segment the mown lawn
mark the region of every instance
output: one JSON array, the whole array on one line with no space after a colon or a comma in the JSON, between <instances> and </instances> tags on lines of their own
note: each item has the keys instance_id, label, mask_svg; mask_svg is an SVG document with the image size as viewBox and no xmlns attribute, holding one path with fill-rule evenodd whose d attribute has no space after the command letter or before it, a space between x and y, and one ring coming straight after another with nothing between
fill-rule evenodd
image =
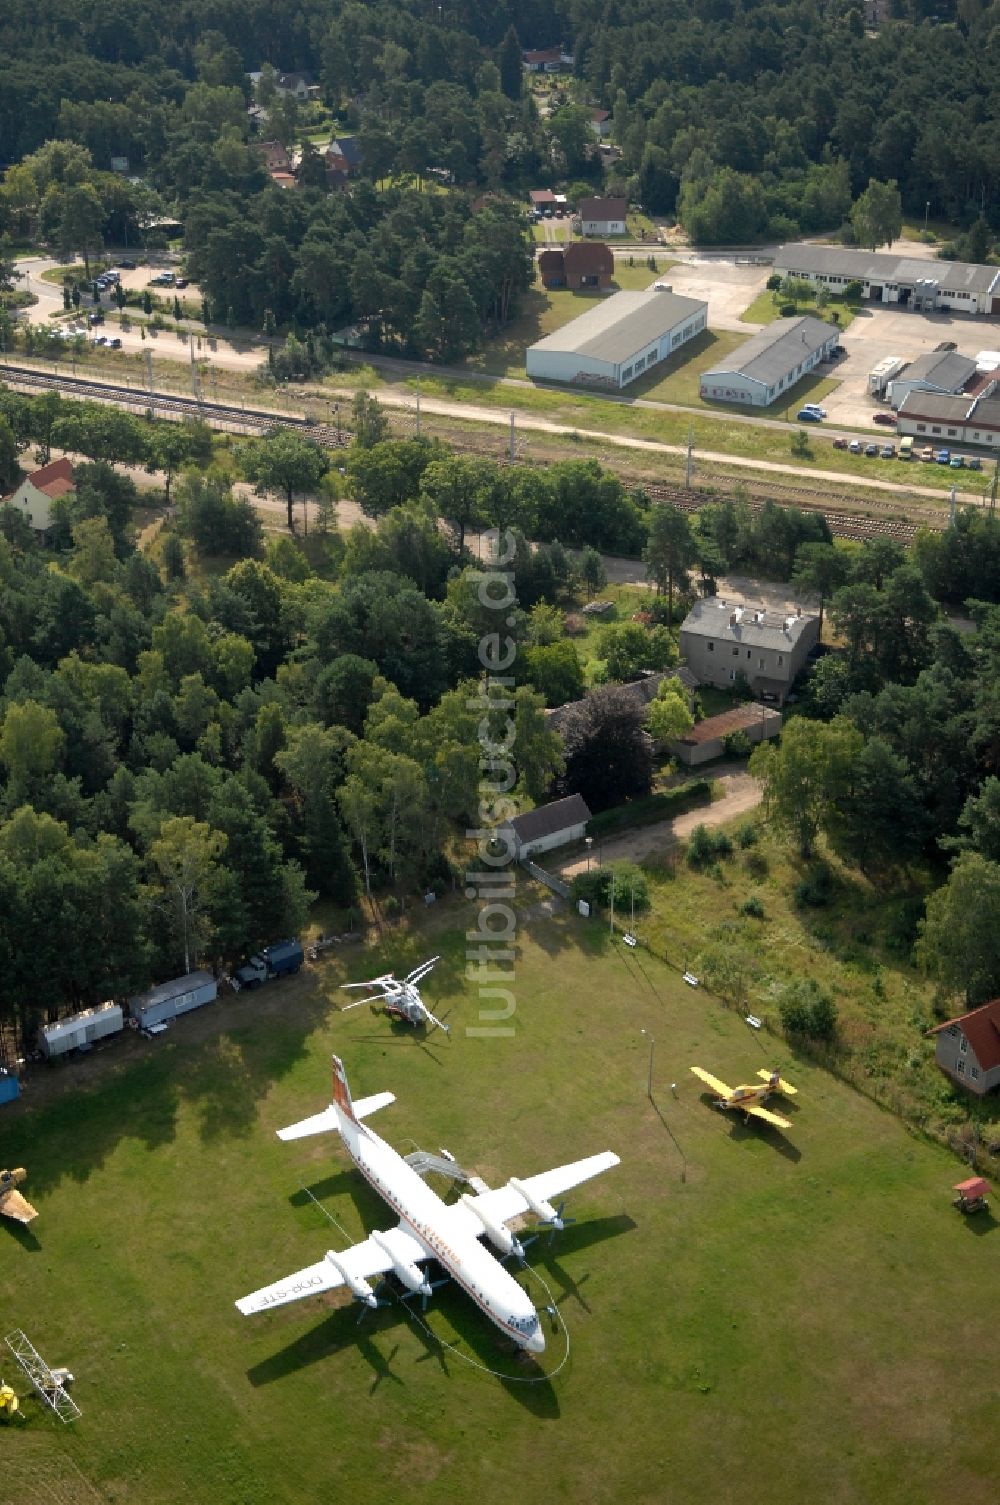
<instances>
[{"instance_id":1,"label":"mown lawn","mask_svg":"<svg viewBox=\"0 0 1000 1505\"><path fill-rule=\"evenodd\" d=\"M963 1222L948 1205L956 1161L780 1043L763 1037L646 954L613 949L603 925L568 914L520 923L512 1037L475 1038L476 990L465 978L465 935L473 909L444 900L422 934L349 958L354 978L443 953L427 994L450 1018L452 1038L412 1039L364 1010L339 1015L329 1002L344 962L178 1022L162 1041L130 1041L62 1071L61 1095L4 1108L4 1160L27 1164L39 1219L28 1232L1 1229L0 1300L8 1329L22 1324L47 1357L73 1367L83 1420L65 1430L36 1416L4 1448L4 1498L70 1505L301 1505L322 1499L418 1505L505 1499L522 1481L551 1502L687 1502L745 1500L747 1479L764 1480L771 1505L799 1505L816 1491L839 1505L877 1499L885 1505L976 1505L993 1497L995 1357L990 1344L963 1342L954 1285L960 1269L962 1312L993 1309L997 1227ZM341 1051L358 1094L390 1088L399 1098L374 1127L402 1150L443 1145L492 1184L610 1146L623 1164L571 1197L575 1225L528 1250L569 1325L570 1360L551 1382L498 1346L481 1316L452 1290L436 1292L424 1331L395 1304L356 1326L357 1309L330 1297L243 1320L232 1299L347 1242L302 1190L307 1187L352 1239L391 1220L332 1142L278 1143L272 1130L327 1102L330 1049ZM799 1089L788 1134L746 1128L713 1111L687 1067L697 1062L734 1082L777 1064ZM728 911L728 893L707 889L702 931ZM551 1366L565 1347L546 1317ZM505 1382L464 1363L458 1354L515 1377Z\"/></svg>"},{"instance_id":2,"label":"mown lawn","mask_svg":"<svg viewBox=\"0 0 1000 1505\"><path fill-rule=\"evenodd\" d=\"M833 313L837 315L836 321L842 330L846 329L854 319L860 307L860 303L847 303L843 299L833 296L824 309L817 308L814 298L797 301L795 316L811 315L827 322L833 322ZM766 325L782 317L781 305L788 301L764 289L740 316L741 320L755 324Z\"/></svg>"},{"instance_id":3,"label":"mown lawn","mask_svg":"<svg viewBox=\"0 0 1000 1505\"><path fill-rule=\"evenodd\" d=\"M545 289L536 275L534 284L522 300L522 310L517 319L485 343L484 348L465 362L469 370L504 376L525 377L525 352L528 347L585 312L609 293L575 292L568 289ZM614 282L611 291L647 289L674 262L668 258L657 258L657 272L650 270L640 252L636 254L636 264L630 266L626 257L616 257Z\"/></svg>"}]
</instances>

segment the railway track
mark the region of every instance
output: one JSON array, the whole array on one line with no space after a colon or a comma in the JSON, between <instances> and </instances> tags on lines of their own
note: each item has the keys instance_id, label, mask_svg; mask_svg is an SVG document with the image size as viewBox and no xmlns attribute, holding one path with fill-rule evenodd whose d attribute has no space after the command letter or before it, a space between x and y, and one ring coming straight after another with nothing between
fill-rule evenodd
<instances>
[{"instance_id":1,"label":"railway track","mask_svg":"<svg viewBox=\"0 0 1000 1505\"><path fill-rule=\"evenodd\" d=\"M0 378L9 386L37 391L56 390L80 399L102 402L140 412L197 418L225 431L253 434L279 427L307 432L312 439L330 449L346 448L352 440L351 432L304 416L162 392L151 393L142 389L65 374L50 374L31 367L8 364L0 366ZM899 502L865 501L865 511L840 510L822 491L808 487L768 480L756 482L776 504L822 512L834 536L860 540L882 536L907 546L921 526L942 530L947 523L944 511L901 496ZM694 512L712 501L712 494L669 482L651 482L644 487L652 498L687 512ZM455 449L476 454L495 453L463 436L453 435L448 440ZM899 507L905 505L920 515L919 523L899 516ZM755 513L764 501L748 495L748 504Z\"/></svg>"}]
</instances>

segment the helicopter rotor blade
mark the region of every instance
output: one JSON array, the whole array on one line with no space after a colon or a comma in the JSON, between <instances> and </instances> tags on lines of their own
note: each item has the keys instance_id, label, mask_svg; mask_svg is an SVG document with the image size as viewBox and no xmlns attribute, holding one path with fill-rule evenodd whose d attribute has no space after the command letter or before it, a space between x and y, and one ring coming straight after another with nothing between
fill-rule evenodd
<instances>
[{"instance_id":1,"label":"helicopter rotor blade","mask_svg":"<svg viewBox=\"0 0 1000 1505\"><path fill-rule=\"evenodd\" d=\"M436 964L440 960L440 956L438 955L423 963L411 971L404 980L405 983L412 983L420 981Z\"/></svg>"},{"instance_id":2,"label":"helicopter rotor blade","mask_svg":"<svg viewBox=\"0 0 1000 1505\"><path fill-rule=\"evenodd\" d=\"M428 1009L424 1006L424 1013L426 1020L434 1026L443 1030L445 1034L450 1036L450 1026L436 1016Z\"/></svg>"},{"instance_id":3,"label":"helicopter rotor blade","mask_svg":"<svg viewBox=\"0 0 1000 1505\"><path fill-rule=\"evenodd\" d=\"M359 1000L353 1001L346 1005L340 1007L340 1012L347 1012L354 1008L368 1004L372 1004L383 1000L387 995L383 993L378 993Z\"/></svg>"},{"instance_id":4,"label":"helicopter rotor blade","mask_svg":"<svg viewBox=\"0 0 1000 1505\"><path fill-rule=\"evenodd\" d=\"M394 976L390 973L369 980L340 985L343 990L378 987L395 982Z\"/></svg>"}]
</instances>

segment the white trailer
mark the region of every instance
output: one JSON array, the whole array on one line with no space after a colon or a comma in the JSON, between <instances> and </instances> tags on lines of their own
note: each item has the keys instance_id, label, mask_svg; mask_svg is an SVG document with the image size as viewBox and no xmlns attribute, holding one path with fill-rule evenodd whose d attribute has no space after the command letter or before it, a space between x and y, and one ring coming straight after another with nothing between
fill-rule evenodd
<instances>
[{"instance_id":1,"label":"white trailer","mask_svg":"<svg viewBox=\"0 0 1000 1505\"><path fill-rule=\"evenodd\" d=\"M908 363L904 358L889 356L880 361L869 373L868 382L869 393L876 396L882 396L885 392L889 383L905 369Z\"/></svg>"},{"instance_id":2,"label":"white trailer","mask_svg":"<svg viewBox=\"0 0 1000 1505\"><path fill-rule=\"evenodd\" d=\"M123 1031L124 1023L122 1007L113 1002L106 1002L92 1008L67 1017L42 1028L39 1033L39 1048L49 1060L76 1049L89 1048L95 1041Z\"/></svg>"},{"instance_id":3,"label":"white trailer","mask_svg":"<svg viewBox=\"0 0 1000 1505\"><path fill-rule=\"evenodd\" d=\"M129 999L129 1012L142 1029L156 1024L168 1022L175 1017L212 1001L217 997L217 983L212 974L202 969L156 986L145 993Z\"/></svg>"}]
</instances>

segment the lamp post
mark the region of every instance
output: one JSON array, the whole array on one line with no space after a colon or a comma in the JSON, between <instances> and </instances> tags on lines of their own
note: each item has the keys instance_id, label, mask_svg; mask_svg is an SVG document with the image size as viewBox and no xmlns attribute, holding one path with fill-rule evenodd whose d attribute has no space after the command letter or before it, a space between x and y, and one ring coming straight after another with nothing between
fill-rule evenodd
<instances>
[{"instance_id":1,"label":"lamp post","mask_svg":"<svg viewBox=\"0 0 1000 1505\"><path fill-rule=\"evenodd\" d=\"M591 850L593 846L593 837L585 837L585 844L587 851L587 871L590 872Z\"/></svg>"},{"instance_id":2,"label":"lamp post","mask_svg":"<svg viewBox=\"0 0 1000 1505\"><path fill-rule=\"evenodd\" d=\"M340 414L340 405L337 401L334 405L334 409L336 428L336 439L338 450L341 443Z\"/></svg>"},{"instance_id":3,"label":"lamp post","mask_svg":"<svg viewBox=\"0 0 1000 1505\"><path fill-rule=\"evenodd\" d=\"M643 1028L640 1033L649 1039L649 1051L647 1085L647 1095L651 1103L653 1099L652 1088L655 1039L652 1034Z\"/></svg>"},{"instance_id":4,"label":"lamp post","mask_svg":"<svg viewBox=\"0 0 1000 1505\"><path fill-rule=\"evenodd\" d=\"M925 216L924 231L926 235L928 227L928 219L929 215L930 201L926 201L925 206Z\"/></svg>"}]
</instances>

